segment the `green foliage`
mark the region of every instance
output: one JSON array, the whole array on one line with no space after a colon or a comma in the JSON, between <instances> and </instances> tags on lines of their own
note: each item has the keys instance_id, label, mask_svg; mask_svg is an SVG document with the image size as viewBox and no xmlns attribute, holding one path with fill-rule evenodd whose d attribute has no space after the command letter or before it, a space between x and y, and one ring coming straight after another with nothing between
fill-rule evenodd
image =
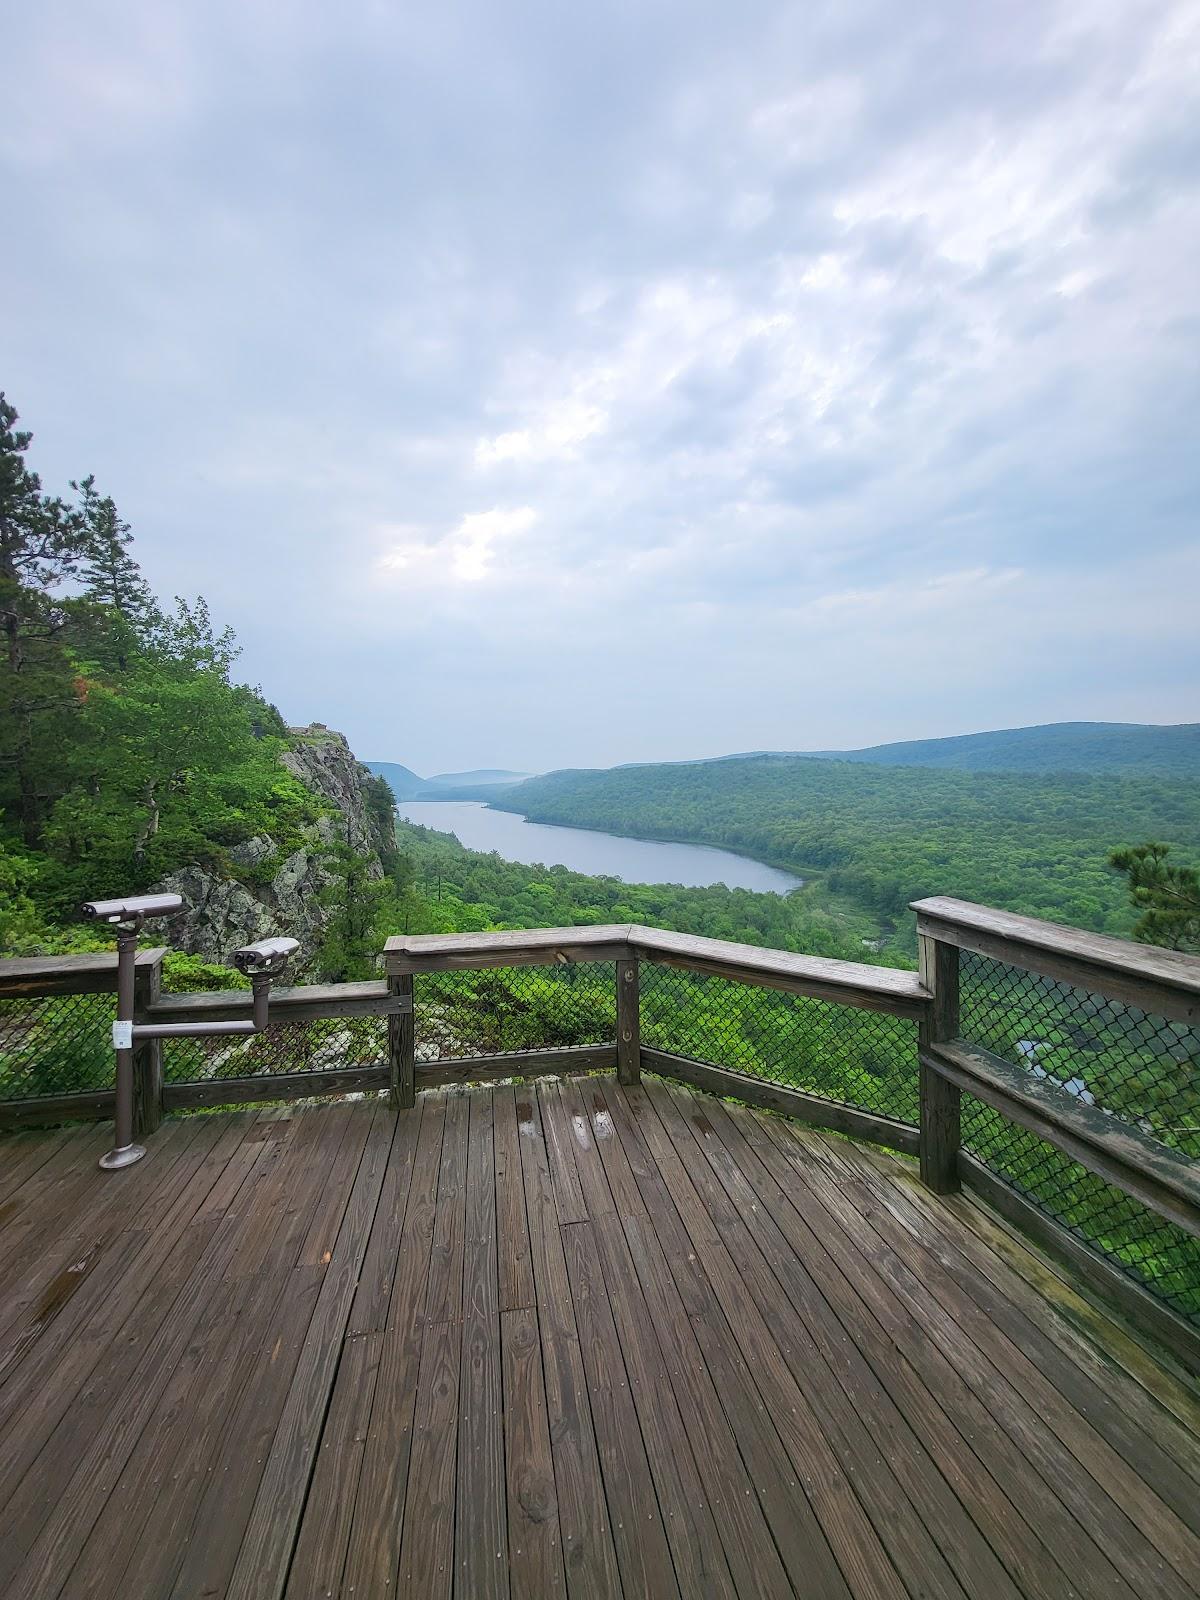
<instances>
[{"instance_id":1,"label":"green foliage","mask_svg":"<svg viewBox=\"0 0 1200 1600\"><path fill-rule=\"evenodd\" d=\"M825 758L882 765L921 766L982 772L1017 771L1037 773L1147 771L1180 776L1200 776L1200 723L1166 726L1082 722L1062 723L887 744L854 751L817 753Z\"/></svg>"},{"instance_id":2,"label":"green foliage","mask_svg":"<svg viewBox=\"0 0 1200 1600\"><path fill-rule=\"evenodd\" d=\"M829 906L846 896L868 914L900 925L900 945L912 954L916 937L906 908L911 900L930 894L946 894L1100 931L1127 934L1131 920L1119 886L1105 864L1119 838L1169 835L1189 848L1200 848L1200 793L1193 782L1138 775L976 773L865 765L839 761L765 758L549 774L492 797L492 804L522 812L535 821L595 828L610 832L707 843L740 850L794 871L810 881L809 900Z\"/></svg>"},{"instance_id":3,"label":"green foliage","mask_svg":"<svg viewBox=\"0 0 1200 1600\"><path fill-rule=\"evenodd\" d=\"M1174 864L1168 860L1170 847L1161 843L1149 842L1139 846L1113 851L1109 858L1110 865L1126 877L1131 903L1142 913L1133 930L1133 937L1141 941L1183 951L1200 951L1200 876L1195 868Z\"/></svg>"},{"instance_id":4,"label":"green foliage","mask_svg":"<svg viewBox=\"0 0 1200 1600\"><path fill-rule=\"evenodd\" d=\"M29 852L0 838L0 949L18 955L37 951L48 936L48 930L34 902L33 893L40 865Z\"/></svg>"}]
</instances>

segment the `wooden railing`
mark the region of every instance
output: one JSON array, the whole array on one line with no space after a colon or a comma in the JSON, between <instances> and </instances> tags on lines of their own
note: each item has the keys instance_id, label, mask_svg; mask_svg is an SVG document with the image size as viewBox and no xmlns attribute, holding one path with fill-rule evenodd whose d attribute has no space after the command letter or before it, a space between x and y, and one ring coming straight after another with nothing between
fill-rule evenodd
<instances>
[{"instance_id":1,"label":"wooden railing","mask_svg":"<svg viewBox=\"0 0 1200 1600\"><path fill-rule=\"evenodd\" d=\"M1074 1092L1056 1075L1030 1070L1036 1041L1025 1041L1026 1061L1015 1062L962 1035L960 966L965 954L983 957L999 972L1025 973L1078 997L1085 1008L1178 1026L1179 1056L1191 1058L1191 1081L1200 1092L1200 1030L1200 985L1200 958L1069 928L940 896L916 902L921 976L932 998L920 1029L921 1123L919 1143L922 1177L935 1192L950 1193L965 1183L1015 1223L1066 1258L1101 1291L1120 1300L1190 1361L1196 1358L1197 1327L1183 1328L1177 1316L1135 1284L1126 1271L1087 1242L1086 1230L1066 1228L961 1144L962 1095L968 1094L1098 1178L1139 1202L1184 1236L1200 1239L1200 1160L1147 1128L1145 1116L1122 1115L1082 1090L1088 1060L1082 1053ZM1183 1274L1191 1277L1192 1298L1200 1304L1200 1252Z\"/></svg>"},{"instance_id":2,"label":"wooden railing","mask_svg":"<svg viewBox=\"0 0 1200 1600\"><path fill-rule=\"evenodd\" d=\"M393 937L385 943L381 981L301 986L272 993L272 1025L359 1016L386 1019L377 1059L339 1067L164 1082L157 1040L138 1055L138 1132L152 1132L162 1114L176 1109L332 1093L388 1091L398 1111L413 1105L419 1089L460 1082L613 1069L630 1086L645 1069L919 1157L922 1178L936 1193L951 1194L964 1184L1083 1271L1098 1289L1117 1297L1177 1350L1195 1359L1199 1324L1136 1282L1128 1266L1015 1183L1010 1173L963 1146L963 1093L1153 1212L1183 1238L1200 1237L1200 1165L1189 1150L1063 1084L964 1035L960 1013L960 964L967 952L1024 974L1160 1018L1184 1031L1200 1025L1200 960L946 899L917 902L920 965L917 973L736 944L633 925ZM660 982L665 969L712 981L723 995L749 988L797 997L824 1016L846 1007L912 1027L906 1054L911 1113L896 1116L785 1079L719 1060L720 1048L673 1049L646 1041L645 983ZM419 1038L413 998L430 975L611 962L616 989L608 994L614 1036L591 1043L430 1056ZM109 992L116 978L113 957L89 956L0 962L0 1001ZM176 995L160 993L162 950L139 956L139 1018L161 1022L237 1019L249 1013L249 992ZM111 1090L90 1086L4 1102L0 1087L0 1125L111 1115Z\"/></svg>"}]
</instances>

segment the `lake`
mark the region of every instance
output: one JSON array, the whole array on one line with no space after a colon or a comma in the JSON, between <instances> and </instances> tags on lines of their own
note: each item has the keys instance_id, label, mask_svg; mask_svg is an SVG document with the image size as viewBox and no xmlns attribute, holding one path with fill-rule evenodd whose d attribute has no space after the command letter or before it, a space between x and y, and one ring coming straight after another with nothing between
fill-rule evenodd
<instances>
[{"instance_id":1,"label":"lake","mask_svg":"<svg viewBox=\"0 0 1200 1600\"><path fill-rule=\"evenodd\" d=\"M506 860L527 864L560 865L584 874L617 876L629 883L672 883L698 887L721 884L729 887L786 894L803 881L786 872L733 853L711 847L622 837L589 830L532 823L518 814L492 809L473 801L405 801L396 806L398 814L408 821L454 835L469 849L497 853Z\"/></svg>"}]
</instances>

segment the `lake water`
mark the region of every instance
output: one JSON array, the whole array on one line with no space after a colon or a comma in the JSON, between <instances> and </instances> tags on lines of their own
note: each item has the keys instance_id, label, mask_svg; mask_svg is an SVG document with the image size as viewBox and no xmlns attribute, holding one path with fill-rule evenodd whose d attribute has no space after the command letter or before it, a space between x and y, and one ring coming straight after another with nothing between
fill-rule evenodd
<instances>
[{"instance_id":1,"label":"lake water","mask_svg":"<svg viewBox=\"0 0 1200 1600\"><path fill-rule=\"evenodd\" d=\"M673 883L699 887L725 883L728 887L785 894L800 885L802 880L786 872L727 851L703 846L627 838L588 830L532 823L518 814L492 809L473 801L405 801L396 808L402 818L439 831L452 833L469 849L497 853L506 860L527 864L560 865L584 874L617 876L629 883Z\"/></svg>"}]
</instances>

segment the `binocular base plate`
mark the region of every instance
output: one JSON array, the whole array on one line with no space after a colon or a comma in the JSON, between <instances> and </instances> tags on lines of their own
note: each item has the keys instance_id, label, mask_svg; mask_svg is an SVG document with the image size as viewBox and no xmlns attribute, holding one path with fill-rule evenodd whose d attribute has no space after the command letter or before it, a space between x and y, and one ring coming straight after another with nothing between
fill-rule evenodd
<instances>
[{"instance_id":1,"label":"binocular base plate","mask_svg":"<svg viewBox=\"0 0 1200 1600\"><path fill-rule=\"evenodd\" d=\"M108 1170L117 1170L134 1164L145 1156L146 1152L145 1147L135 1144L131 1144L126 1146L114 1148L100 1158L98 1164L100 1168Z\"/></svg>"}]
</instances>

